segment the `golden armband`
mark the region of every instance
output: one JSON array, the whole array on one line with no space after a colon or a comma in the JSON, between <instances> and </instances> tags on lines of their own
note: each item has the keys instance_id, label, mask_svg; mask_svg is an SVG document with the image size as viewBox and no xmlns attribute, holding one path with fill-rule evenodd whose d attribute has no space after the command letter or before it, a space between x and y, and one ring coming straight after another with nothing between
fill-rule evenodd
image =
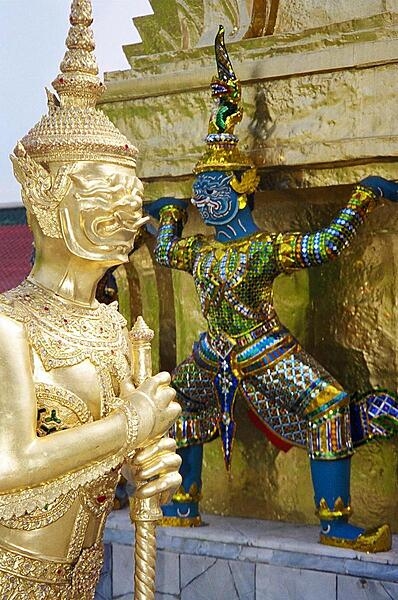
<instances>
[{"instance_id":1,"label":"golden armband","mask_svg":"<svg viewBox=\"0 0 398 600\"><path fill-rule=\"evenodd\" d=\"M127 427L127 432L126 441L123 447L122 451L126 456L130 458L133 456L136 449L136 443L138 431L138 415L136 411L132 406L122 402L116 407L116 410L120 410L125 415Z\"/></svg>"}]
</instances>

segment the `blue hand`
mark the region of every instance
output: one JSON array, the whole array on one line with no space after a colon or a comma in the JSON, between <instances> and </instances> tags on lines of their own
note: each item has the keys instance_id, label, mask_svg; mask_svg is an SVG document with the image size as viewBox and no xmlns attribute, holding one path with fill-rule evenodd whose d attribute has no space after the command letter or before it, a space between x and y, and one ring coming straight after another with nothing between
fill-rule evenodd
<instances>
[{"instance_id":1,"label":"blue hand","mask_svg":"<svg viewBox=\"0 0 398 600\"><path fill-rule=\"evenodd\" d=\"M159 214L161 209L166 206L176 206L183 209L187 209L188 202L184 200L171 197L162 197L152 202L144 203L143 207L146 213L156 219L159 219Z\"/></svg>"},{"instance_id":2,"label":"blue hand","mask_svg":"<svg viewBox=\"0 0 398 600\"><path fill-rule=\"evenodd\" d=\"M388 180L378 176L370 176L360 181L360 184L371 189L379 196L384 197L394 202L398 202L398 183L394 181Z\"/></svg>"}]
</instances>

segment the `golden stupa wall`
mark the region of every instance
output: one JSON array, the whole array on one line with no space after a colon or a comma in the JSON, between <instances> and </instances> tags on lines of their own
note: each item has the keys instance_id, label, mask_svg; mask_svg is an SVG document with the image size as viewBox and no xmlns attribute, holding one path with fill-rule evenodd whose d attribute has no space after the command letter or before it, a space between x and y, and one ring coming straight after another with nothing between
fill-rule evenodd
<instances>
[{"instance_id":1,"label":"golden stupa wall","mask_svg":"<svg viewBox=\"0 0 398 600\"><path fill-rule=\"evenodd\" d=\"M238 130L242 146L251 153L261 172L261 191L256 197L255 220L266 230L312 230L327 223L349 195L350 185L370 173L398 179L398 126L396 99L398 95L398 6L396 0L271 0L267 2L255 0L152 0L153 15L134 19L144 42L124 48L132 70L108 74L104 110L124 133L141 149L137 172L146 183L146 199L169 195L188 198L192 181L191 170L202 151L211 102L208 85L215 71L212 43L219 23L224 23L230 56L242 84L245 116ZM380 386L396 391L398 361L397 322L398 206L386 203L372 215L351 247L333 264L277 279L274 296L280 317L311 353L351 391ZM303 450L294 449L285 454L273 448L249 422L245 405L237 407L239 423L231 478L226 475L218 440L205 447L203 509L210 512L315 523L307 457ZM126 314L142 312L150 326L160 333L155 342L155 365L169 369L189 354L193 340L205 326L190 276L155 266L152 259L153 239L146 233L126 272L119 270L118 280L132 302L123 301ZM353 458L352 498L357 522L370 525L387 518L398 531L397 442L385 441L362 447ZM190 210L186 233L205 230L194 210Z\"/></svg>"}]
</instances>

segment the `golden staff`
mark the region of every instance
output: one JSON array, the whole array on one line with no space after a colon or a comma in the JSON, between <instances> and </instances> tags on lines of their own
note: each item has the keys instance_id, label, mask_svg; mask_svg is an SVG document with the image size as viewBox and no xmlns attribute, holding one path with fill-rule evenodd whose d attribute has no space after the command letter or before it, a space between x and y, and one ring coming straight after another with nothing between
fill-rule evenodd
<instances>
[{"instance_id":1,"label":"golden staff","mask_svg":"<svg viewBox=\"0 0 398 600\"><path fill-rule=\"evenodd\" d=\"M162 517L162 512L160 508L159 495L148 498L140 499L134 496L130 498L130 518L135 527L135 544L134 555L135 561L134 584L134 600L154 600L155 594L156 539L156 524ZM135 385L139 385L152 374L151 343L155 333L148 327L143 318L139 316L129 334L132 348L132 378Z\"/></svg>"}]
</instances>

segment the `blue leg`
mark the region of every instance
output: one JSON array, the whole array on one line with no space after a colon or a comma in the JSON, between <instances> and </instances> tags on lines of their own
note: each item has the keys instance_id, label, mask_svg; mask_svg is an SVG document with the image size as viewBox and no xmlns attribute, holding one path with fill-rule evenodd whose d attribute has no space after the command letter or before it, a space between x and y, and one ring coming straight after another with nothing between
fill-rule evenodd
<instances>
[{"instance_id":1,"label":"blue leg","mask_svg":"<svg viewBox=\"0 0 398 600\"><path fill-rule=\"evenodd\" d=\"M182 477L182 484L180 488L174 495L170 503L162 506L163 516L162 525L169 526L197 526L201 524L201 519L199 511L199 503L202 485L201 477L202 471L203 445L194 445L176 450L183 460L180 469L180 474Z\"/></svg>"},{"instance_id":2,"label":"blue leg","mask_svg":"<svg viewBox=\"0 0 398 600\"><path fill-rule=\"evenodd\" d=\"M332 460L310 460L316 507L321 525L321 543L336 546L370 552L385 551L391 549L391 535L388 525L383 525L373 530L367 530L347 523L351 513L350 498L350 474L351 458Z\"/></svg>"},{"instance_id":3,"label":"blue leg","mask_svg":"<svg viewBox=\"0 0 398 600\"><path fill-rule=\"evenodd\" d=\"M320 521L323 535L335 536L348 539L355 539L365 530L351 525L347 522L350 514L350 474L351 458L344 458L335 460L311 460L311 472L314 489L315 500L316 506L320 514ZM326 505L332 512L339 498L341 499L340 508L341 516L331 519L322 519L323 512L321 506Z\"/></svg>"}]
</instances>

